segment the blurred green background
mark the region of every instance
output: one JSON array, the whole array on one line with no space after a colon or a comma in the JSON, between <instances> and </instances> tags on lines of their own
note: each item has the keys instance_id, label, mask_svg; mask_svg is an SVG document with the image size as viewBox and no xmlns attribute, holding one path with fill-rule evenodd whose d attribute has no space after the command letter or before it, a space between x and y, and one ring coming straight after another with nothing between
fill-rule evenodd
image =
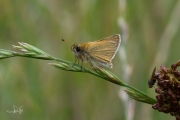
<instances>
[{"instance_id":1,"label":"blurred green background","mask_svg":"<svg viewBox=\"0 0 180 120\"><path fill-rule=\"evenodd\" d=\"M180 0L137 0L139 1L128 0L63 0L0 0L0 49L14 50L11 45L16 45L20 42L25 42L35 46L56 57L74 62L74 56L70 49L70 45L61 41L62 37L72 43L80 43L89 41L93 41L115 34L121 34L122 40L120 49L113 61L114 67L111 71L127 83L155 98L154 88L149 90L147 82L155 65L158 69L160 65L164 65L168 67L180 59L180 24ZM158 120L174 120L175 118L168 114L167 115L154 110L149 105L129 99L124 95L119 86L96 77L89 74L68 72L57 69L46 64L53 61L45 61L41 60L17 57L8 59L0 60L0 119L3 120L92 120ZM18 107L23 106L23 110L22 114L14 113L7 113L6 110L13 110L13 104ZM87 63L85 66L89 67Z\"/></svg>"}]
</instances>

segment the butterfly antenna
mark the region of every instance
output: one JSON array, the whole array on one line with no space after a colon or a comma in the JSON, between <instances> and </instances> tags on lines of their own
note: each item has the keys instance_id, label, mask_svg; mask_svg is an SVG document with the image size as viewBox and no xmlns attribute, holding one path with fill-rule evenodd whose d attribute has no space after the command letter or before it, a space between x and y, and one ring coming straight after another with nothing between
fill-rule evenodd
<instances>
[{"instance_id":1,"label":"butterfly antenna","mask_svg":"<svg viewBox=\"0 0 180 120\"><path fill-rule=\"evenodd\" d=\"M71 43L71 45L73 44L68 41L64 39L62 39L62 41L68 43L70 45Z\"/></svg>"},{"instance_id":2,"label":"butterfly antenna","mask_svg":"<svg viewBox=\"0 0 180 120\"><path fill-rule=\"evenodd\" d=\"M62 39L63 42L68 42L66 40Z\"/></svg>"}]
</instances>

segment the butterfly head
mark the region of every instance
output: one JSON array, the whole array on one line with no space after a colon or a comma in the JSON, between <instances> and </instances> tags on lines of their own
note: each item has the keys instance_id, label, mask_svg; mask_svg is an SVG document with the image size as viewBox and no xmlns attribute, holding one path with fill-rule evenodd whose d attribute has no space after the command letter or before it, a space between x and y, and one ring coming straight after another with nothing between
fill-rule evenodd
<instances>
[{"instance_id":1,"label":"butterfly head","mask_svg":"<svg viewBox=\"0 0 180 120\"><path fill-rule=\"evenodd\" d=\"M77 55L81 53L81 51L82 51L80 46L78 44L73 44L71 47L71 51L72 49L73 53Z\"/></svg>"}]
</instances>

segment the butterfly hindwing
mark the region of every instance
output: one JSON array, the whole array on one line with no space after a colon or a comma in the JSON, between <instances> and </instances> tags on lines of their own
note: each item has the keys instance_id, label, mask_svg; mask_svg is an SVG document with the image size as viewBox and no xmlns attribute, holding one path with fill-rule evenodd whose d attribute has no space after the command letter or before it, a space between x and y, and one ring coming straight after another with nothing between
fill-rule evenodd
<instances>
[{"instance_id":1,"label":"butterfly hindwing","mask_svg":"<svg viewBox=\"0 0 180 120\"><path fill-rule=\"evenodd\" d=\"M88 51L89 56L93 63L108 67L112 67L112 60L114 57L120 45L120 40L121 42L120 35L114 35L94 42L89 42L87 48L86 46L86 51Z\"/></svg>"}]
</instances>

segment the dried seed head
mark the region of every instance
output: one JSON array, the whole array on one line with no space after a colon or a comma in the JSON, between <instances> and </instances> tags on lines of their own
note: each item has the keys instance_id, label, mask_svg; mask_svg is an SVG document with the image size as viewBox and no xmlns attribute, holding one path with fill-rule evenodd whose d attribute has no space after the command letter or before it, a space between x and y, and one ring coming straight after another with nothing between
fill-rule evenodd
<instances>
[{"instance_id":1,"label":"dried seed head","mask_svg":"<svg viewBox=\"0 0 180 120\"><path fill-rule=\"evenodd\" d=\"M152 108L159 111L160 112L169 113L173 116L175 116L177 120L180 120L180 73L177 69L180 65L180 60L176 63L171 65L171 68L167 68L163 66L160 66L160 69L156 71L156 67L153 71L151 77L148 81L149 88L152 88L157 82L157 86L155 88L155 92L157 93L156 97L157 101L158 102L154 104L153 103Z\"/></svg>"}]
</instances>

